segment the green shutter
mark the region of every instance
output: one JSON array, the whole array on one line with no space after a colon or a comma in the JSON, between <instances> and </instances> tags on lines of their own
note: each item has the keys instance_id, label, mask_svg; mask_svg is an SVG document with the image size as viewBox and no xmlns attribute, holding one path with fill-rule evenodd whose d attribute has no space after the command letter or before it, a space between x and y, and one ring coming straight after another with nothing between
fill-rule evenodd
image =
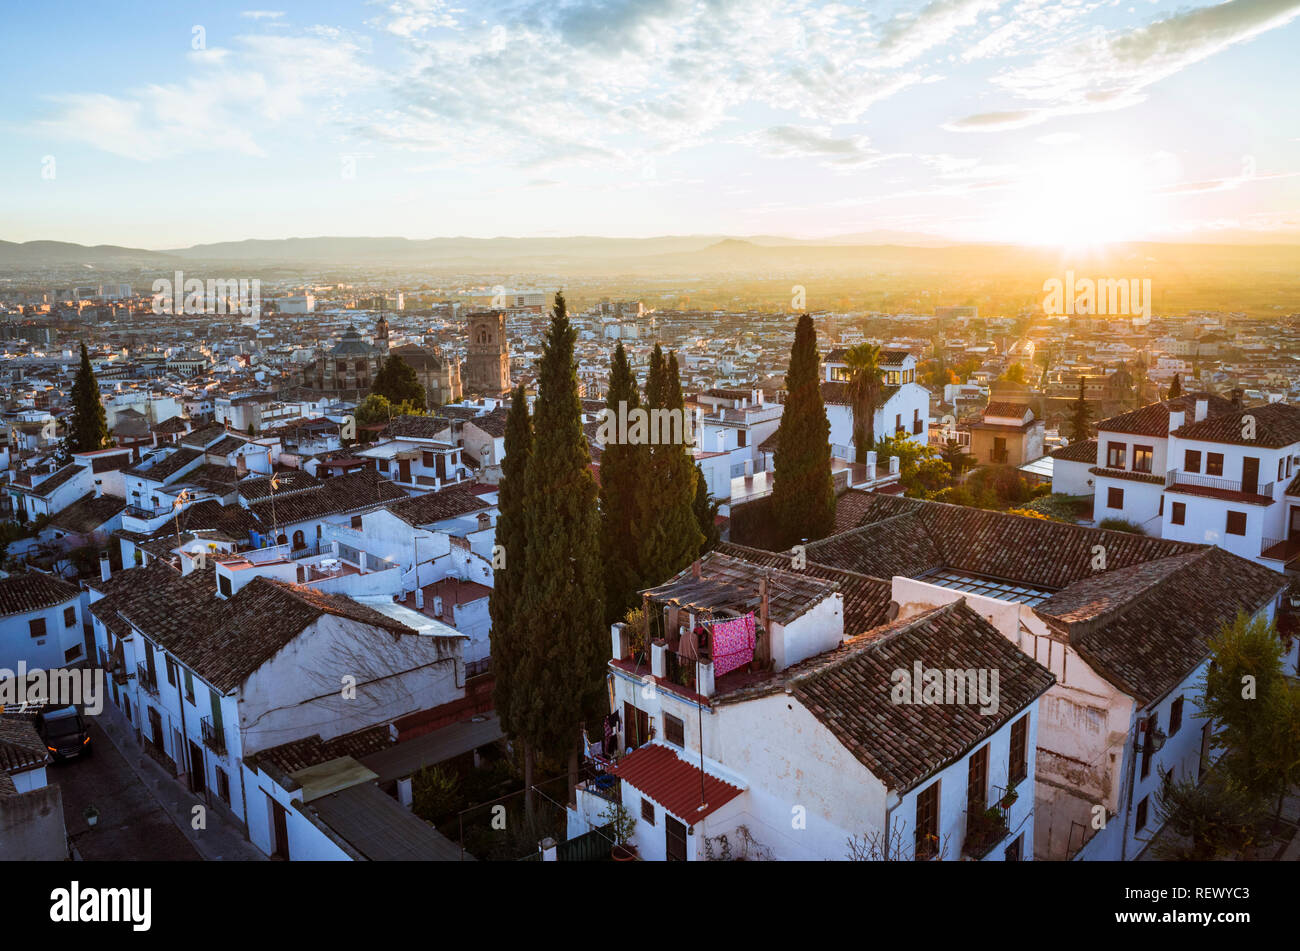
<instances>
[{"instance_id":1,"label":"green shutter","mask_svg":"<svg viewBox=\"0 0 1300 951\"><path fill-rule=\"evenodd\" d=\"M187 698L194 698L194 690L192 677L191 673L188 669L184 669L184 681Z\"/></svg>"},{"instance_id":2,"label":"green shutter","mask_svg":"<svg viewBox=\"0 0 1300 951\"><path fill-rule=\"evenodd\" d=\"M223 728L222 716L220 702L221 698L215 691L210 689L211 718L213 727L219 736L222 732Z\"/></svg>"}]
</instances>

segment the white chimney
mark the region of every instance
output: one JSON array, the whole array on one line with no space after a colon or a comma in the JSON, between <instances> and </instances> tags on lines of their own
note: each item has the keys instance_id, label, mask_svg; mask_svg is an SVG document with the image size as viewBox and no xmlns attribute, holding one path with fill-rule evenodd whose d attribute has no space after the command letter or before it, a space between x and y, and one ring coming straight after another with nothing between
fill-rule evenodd
<instances>
[{"instance_id":1,"label":"white chimney","mask_svg":"<svg viewBox=\"0 0 1300 951\"><path fill-rule=\"evenodd\" d=\"M435 596L433 604L434 616L441 618L443 615L443 600L441 596Z\"/></svg>"},{"instance_id":2,"label":"white chimney","mask_svg":"<svg viewBox=\"0 0 1300 951\"><path fill-rule=\"evenodd\" d=\"M747 481L753 477L753 461L749 459L744 461L744 474Z\"/></svg>"},{"instance_id":3,"label":"white chimney","mask_svg":"<svg viewBox=\"0 0 1300 951\"><path fill-rule=\"evenodd\" d=\"M1195 404L1195 412L1194 421L1198 422L1204 420L1208 413L1208 400L1204 399L1198 399Z\"/></svg>"},{"instance_id":4,"label":"white chimney","mask_svg":"<svg viewBox=\"0 0 1300 951\"><path fill-rule=\"evenodd\" d=\"M423 610L424 606L424 596L423 589L419 587L416 587L415 592L415 601L417 610Z\"/></svg>"},{"instance_id":5,"label":"white chimney","mask_svg":"<svg viewBox=\"0 0 1300 951\"><path fill-rule=\"evenodd\" d=\"M900 471L900 461L898 456L891 456L889 460L889 471L891 475L898 475Z\"/></svg>"},{"instance_id":6,"label":"white chimney","mask_svg":"<svg viewBox=\"0 0 1300 951\"><path fill-rule=\"evenodd\" d=\"M1168 427L1168 431L1172 432L1184 425L1185 419L1185 411L1171 411L1169 414Z\"/></svg>"},{"instance_id":7,"label":"white chimney","mask_svg":"<svg viewBox=\"0 0 1300 951\"><path fill-rule=\"evenodd\" d=\"M111 575L111 566L109 557L106 553L101 555L99 560L101 581L108 581Z\"/></svg>"},{"instance_id":8,"label":"white chimney","mask_svg":"<svg viewBox=\"0 0 1300 951\"><path fill-rule=\"evenodd\" d=\"M868 451L866 455L867 481L872 482L877 478L877 453L874 451Z\"/></svg>"}]
</instances>

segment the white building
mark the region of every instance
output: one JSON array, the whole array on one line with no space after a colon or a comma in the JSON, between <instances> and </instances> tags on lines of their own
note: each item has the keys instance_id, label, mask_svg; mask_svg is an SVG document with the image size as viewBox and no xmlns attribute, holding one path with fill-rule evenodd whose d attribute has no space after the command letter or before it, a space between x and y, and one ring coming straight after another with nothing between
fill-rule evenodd
<instances>
[{"instance_id":1,"label":"white building","mask_svg":"<svg viewBox=\"0 0 1300 951\"><path fill-rule=\"evenodd\" d=\"M85 660L85 634L82 615L82 595L78 588L52 575L32 571L13 574L0 579L0 670L15 671L20 660L33 669L52 670Z\"/></svg>"}]
</instances>

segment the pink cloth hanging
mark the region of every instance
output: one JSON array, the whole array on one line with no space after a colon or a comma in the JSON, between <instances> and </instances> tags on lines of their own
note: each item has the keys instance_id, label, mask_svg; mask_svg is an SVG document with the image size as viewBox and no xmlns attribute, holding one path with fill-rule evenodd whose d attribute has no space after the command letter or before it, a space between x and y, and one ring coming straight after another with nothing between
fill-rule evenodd
<instances>
[{"instance_id":1,"label":"pink cloth hanging","mask_svg":"<svg viewBox=\"0 0 1300 951\"><path fill-rule=\"evenodd\" d=\"M720 677L747 664L753 660L755 643L755 616L751 613L739 618L714 624L711 629L712 637L712 652L715 677Z\"/></svg>"}]
</instances>

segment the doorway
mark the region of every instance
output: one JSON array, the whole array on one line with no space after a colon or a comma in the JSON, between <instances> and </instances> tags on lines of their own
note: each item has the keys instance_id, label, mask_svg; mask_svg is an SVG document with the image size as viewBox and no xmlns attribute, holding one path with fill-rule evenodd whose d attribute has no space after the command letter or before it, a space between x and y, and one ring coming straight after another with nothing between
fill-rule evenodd
<instances>
[{"instance_id":1,"label":"doorway","mask_svg":"<svg viewBox=\"0 0 1300 951\"><path fill-rule=\"evenodd\" d=\"M1257 493L1259 485L1259 459L1255 457L1245 457L1243 460L1241 492L1252 494Z\"/></svg>"},{"instance_id":2,"label":"doorway","mask_svg":"<svg viewBox=\"0 0 1300 951\"><path fill-rule=\"evenodd\" d=\"M193 792L202 796L205 792L204 761L202 749L191 740L188 741L190 760L190 787Z\"/></svg>"},{"instance_id":3,"label":"doorway","mask_svg":"<svg viewBox=\"0 0 1300 951\"><path fill-rule=\"evenodd\" d=\"M687 831L685 825L665 812L665 835L666 859L670 861L687 861Z\"/></svg>"},{"instance_id":4,"label":"doorway","mask_svg":"<svg viewBox=\"0 0 1300 951\"><path fill-rule=\"evenodd\" d=\"M287 831L287 818L286 809L273 799L269 799L272 815L273 839L273 847L272 856L285 860L289 860L289 855Z\"/></svg>"}]
</instances>

